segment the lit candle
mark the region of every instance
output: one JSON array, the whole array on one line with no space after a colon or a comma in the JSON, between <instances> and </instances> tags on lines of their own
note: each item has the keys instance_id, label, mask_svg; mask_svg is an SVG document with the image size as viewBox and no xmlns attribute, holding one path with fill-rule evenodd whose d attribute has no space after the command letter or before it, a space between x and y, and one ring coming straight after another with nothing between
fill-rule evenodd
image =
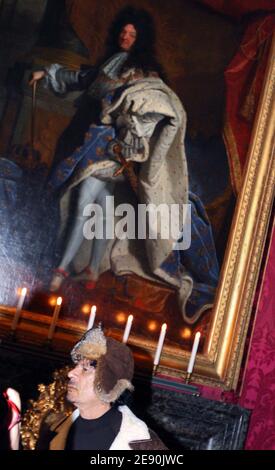
<instances>
[{"instance_id":1,"label":"lit candle","mask_svg":"<svg viewBox=\"0 0 275 470\"><path fill-rule=\"evenodd\" d=\"M15 315L12 324L11 329L14 333L15 332L19 319L22 309L25 299L27 293L27 289L25 287L21 289L21 290L18 302L16 309Z\"/></svg>"},{"instance_id":2,"label":"lit candle","mask_svg":"<svg viewBox=\"0 0 275 470\"><path fill-rule=\"evenodd\" d=\"M154 362L154 366L157 366L159 363L160 358L162 350L165 337L167 328L167 324L165 323L164 323L161 328L161 330L158 343L157 348L155 355Z\"/></svg>"},{"instance_id":3,"label":"lit candle","mask_svg":"<svg viewBox=\"0 0 275 470\"><path fill-rule=\"evenodd\" d=\"M200 331L199 333L198 331L195 336L195 337L194 341L190 358L188 365L187 372L188 374L192 374L193 369L195 361L198 348L201 335Z\"/></svg>"},{"instance_id":4,"label":"lit candle","mask_svg":"<svg viewBox=\"0 0 275 470\"><path fill-rule=\"evenodd\" d=\"M129 336L133 320L133 315L129 315L127 321L125 328L123 337L122 341L123 343L127 343Z\"/></svg>"},{"instance_id":5,"label":"lit candle","mask_svg":"<svg viewBox=\"0 0 275 470\"><path fill-rule=\"evenodd\" d=\"M61 308L62 302L62 297L58 297L58 299L57 299L54 311L48 334L48 340L52 340L54 333L55 329L58 319Z\"/></svg>"},{"instance_id":6,"label":"lit candle","mask_svg":"<svg viewBox=\"0 0 275 470\"><path fill-rule=\"evenodd\" d=\"M95 305L91 307L91 310L89 319L88 323L87 330L90 330L93 326L96 314L97 307Z\"/></svg>"}]
</instances>

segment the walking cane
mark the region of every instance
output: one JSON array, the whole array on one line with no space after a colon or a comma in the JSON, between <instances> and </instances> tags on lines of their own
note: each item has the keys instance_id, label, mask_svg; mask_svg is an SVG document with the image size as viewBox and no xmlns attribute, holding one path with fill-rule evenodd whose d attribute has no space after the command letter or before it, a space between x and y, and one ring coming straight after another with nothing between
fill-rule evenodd
<instances>
[{"instance_id":1,"label":"walking cane","mask_svg":"<svg viewBox=\"0 0 275 470\"><path fill-rule=\"evenodd\" d=\"M34 157L34 147L35 129L35 116L36 98L36 93L37 83L38 82L34 81L32 89L32 103L31 122L31 156Z\"/></svg>"}]
</instances>

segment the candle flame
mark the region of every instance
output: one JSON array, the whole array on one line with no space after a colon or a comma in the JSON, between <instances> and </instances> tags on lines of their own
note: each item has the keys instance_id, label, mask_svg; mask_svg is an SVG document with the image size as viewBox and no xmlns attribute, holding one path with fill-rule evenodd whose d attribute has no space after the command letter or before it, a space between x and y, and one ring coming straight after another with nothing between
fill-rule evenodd
<instances>
[{"instance_id":1,"label":"candle flame","mask_svg":"<svg viewBox=\"0 0 275 470\"><path fill-rule=\"evenodd\" d=\"M62 297L58 297L57 300L56 304L60 306L62 303Z\"/></svg>"},{"instance_id":2,"label":"candle flame","mask_svg":"<svg viewBox=\"0 0 275 470\"><path fill-rule=\"evenodd\" d=\"M155 321L150 321L148 324L148 330L153 332L154 331L157 329L158 323Z\"/></svg>"},{"instance_id":3,"label":"candle flame","mask_svg":"<svg viewBox=\"0 0 275 470\"><path fill-rule=\"evenodd\" d=\"M25 296L27 292L27 288L25 287L23 288L22 288L21 292L21 296Z\"/></svg>"},{"instance_id":4,"label":"candle flame","mask_svg":"<svg viewBox=\"0 0 275 470\"><path fill-rule=\"evenodd\" d=\"M50 305L53 306L57 303L56 302L57 298L53 296L54 297L50 297L49 302Z\"/></svg>"},{"instance_id":5,"label":"candle flame","mask_svg":"<svg viewBox=\"0 0 275 470\"><path fill-rule=\"evenodd\" d=\"M87 314L89 313L91 308L89 304L84 304L82 307L81 311L83 312L81 313Z\"/></svg>"},{"instance_id":6,"label":"candle flame","mask_svg":"<svg viewBox=\"0 0 275 470\"><path fill-rule=\"evenodd\" d=\"M191 337L192 333L191 329L188 328L184 328L181 332L181 337L184 339L189 339Z\"/></svg>"},{"instance_id":7,"label":"candle flame","mask_svg":"<svg viewBox=\"0 0 275 470\"><path fill-rule=\"evenodd\" d=\"M126 315L122 312L120 312L116 315L116 319L118 323L124 323L126 319Z\"/></svg>"}]
</instances>

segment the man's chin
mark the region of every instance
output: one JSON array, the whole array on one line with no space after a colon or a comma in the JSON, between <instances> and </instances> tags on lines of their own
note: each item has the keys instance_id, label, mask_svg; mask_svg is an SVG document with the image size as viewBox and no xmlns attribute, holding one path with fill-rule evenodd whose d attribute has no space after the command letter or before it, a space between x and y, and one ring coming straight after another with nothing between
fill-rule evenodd
<instances>
[{"instance_id":1,"label":"man's chin","mask_svg":"<svg viewBox=\"0 0 275 470\"><path fill-rule=\"evenodd\" d=\"M120 45L120 48L122 52L126 52L130 50L130 47L124 44L125 45Z\"/></svg>"},{"instance_id":2,"label":"man's chin","mask_svg":"<svg viewBox=\"0 0 275 470\"><path fill-rule=\"evenodd\" d=\"M66 398L69 402L74 403L76 399L76 392L73 388L72 390L68 390L67 393Z\"/></svg>"}]
</instances>

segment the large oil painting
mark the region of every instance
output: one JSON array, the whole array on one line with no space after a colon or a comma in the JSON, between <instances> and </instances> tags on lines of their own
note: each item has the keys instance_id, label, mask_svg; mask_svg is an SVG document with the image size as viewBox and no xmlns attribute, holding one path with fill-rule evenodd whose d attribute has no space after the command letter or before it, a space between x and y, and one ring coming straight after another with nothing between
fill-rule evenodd
<instances>
[{"instance_id":1,"label":"large oil painting","mask_svg":"<svg viewBox=\"0 0 275 470\"><path fill-rule=\"evenodd\" d=\"M128 342L135 352L138 367L150 371L161 327L166 322L167 330L158 371L171 376L184 376L196 331L202 333L193 377L198 382L230 388L236 388L269 221L274 189L274 79L274 13L269 2L259 2L257 9L232 0L224 6L212 0L156 2L152 0L135 1L73 0L40 1L33 8L33 17L26 11L15 12L9 42L19 40L15 32L23 18L26 29L29 20L32 41L25 30L25 45L9 59L3 86L0 156L1 225L0 254L0 288L1 320L6 328L12 322L22 287L28 289L17 331L28 332L38 342L46 337L58 296L63 299L53 343L57 349L86 329L92 305L97 307L96 318L112 336L122 338L128 316L134 315ZM180 205L179 213L184 222L174 237L158 240L149 237L150 222L145 214L145 231L140 238L140 220L136 221L137 207L144 205ZM127 40L139 44L144 70L138 68L128 52ZM170 219L165 210L157 214L157 226ZM146 10L135 21L132 17L134 8ZM97 239L90 236L92 229L106 235ZM123 234L110 230L115 223ZM122 48L115 49L116 39ZM116 236L106 237L107 230Z\"/></svg>"}]
</instances>

